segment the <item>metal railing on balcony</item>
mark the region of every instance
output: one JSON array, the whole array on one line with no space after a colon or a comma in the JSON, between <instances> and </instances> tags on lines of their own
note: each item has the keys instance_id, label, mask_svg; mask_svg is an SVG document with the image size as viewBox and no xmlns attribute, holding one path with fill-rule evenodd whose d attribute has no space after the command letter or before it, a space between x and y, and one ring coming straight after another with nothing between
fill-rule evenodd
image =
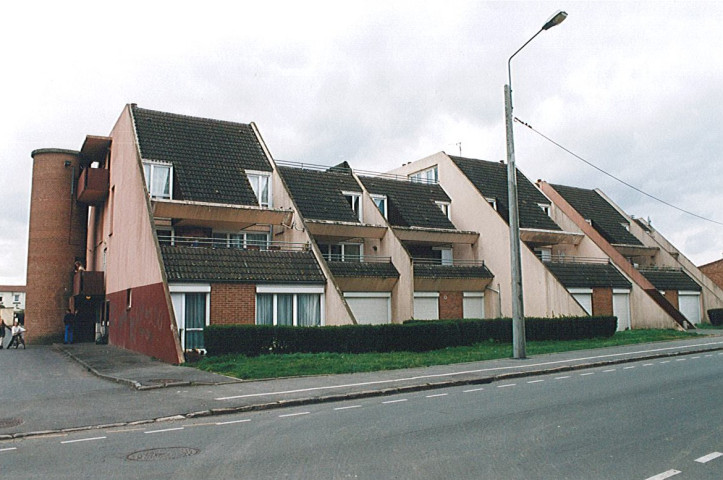
<instances>
[{"instance_id":1,"label":"metal railing on balcony","mask_svg":"<svg viewBox=\"0 0 723 480\"><path fill-rule=\"evenodd\" d=\"M158 240L161 245L207 248L227 248L251 250L278 251L308 251L310 247L309 243L271 241L251 239L236 239L205 237L166 235L158 235Z\"/></svg>"},{"instance_id":2,"label":"metal railing on balcony","mask_svg":"<svg viewBox=\"0 0 723 480\"><path fill-rule=\"evenodd\" d=\"M335 254L323 254L323 256L327 261L332 262L361 263L391 263L391 256L363 255L357 255Z\"/></svg>"},{"instance_id":3,"label":"metal railing on balcony","mask_svg":"<svg viewBox=\"0 0 723 480\"><path fill-rule=\"evenodd\" d=\"M469 267L474 266L484 266L485 264L484 260L472 260L450 259L424 258L412 258L412 263L416 265L427 265L448 266L452 267L459 266Z\"/></svg>"},{"instance_id":4,"label":"metal railing on balcony","mask_svg":"<svg viewBox=\"0 0 723 480\"><path fill-rule=\"evenodd\" d=\"M610 259L606 258L565 255L548 255L537 252L536 254L543 262L556 263L574 263L597 264L605 264L610 263Z\"/></svg>"}]
</instances>

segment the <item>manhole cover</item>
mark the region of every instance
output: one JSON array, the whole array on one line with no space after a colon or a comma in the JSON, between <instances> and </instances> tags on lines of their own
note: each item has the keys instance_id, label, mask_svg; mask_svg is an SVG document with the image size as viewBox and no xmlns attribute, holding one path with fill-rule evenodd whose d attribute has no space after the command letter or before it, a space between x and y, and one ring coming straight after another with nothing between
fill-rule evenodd
<instances>
[{"instance_id":1,"label":"manhole cover","mask_svg":"<svg viewBox=\"0 0 723 480\"><path fill-rule=\"evenodd\" d=\"M167 448L158 448L145 450L132 453L126 457L128 460L139 461L157 461L178 459L194 455L200 452L198 449L186 447L169 447Z\"/></svg>"},{"instance_id":2,"label":"manhole cover","mask_svg":"<svg viewBox=\"0 0 723 480\"><path fill-rule=\"evenodd\" d=\"M23 419L19 418L0 418L0 428L10 428L18 426L22 424L23 423Z\"/></svg>"}]
</instances>

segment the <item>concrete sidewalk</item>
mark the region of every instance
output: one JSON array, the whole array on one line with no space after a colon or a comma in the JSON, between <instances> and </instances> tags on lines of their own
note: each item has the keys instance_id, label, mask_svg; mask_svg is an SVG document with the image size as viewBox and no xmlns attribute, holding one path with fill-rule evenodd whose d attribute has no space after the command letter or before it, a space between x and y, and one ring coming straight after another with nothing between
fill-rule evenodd
<instances>
[{"instance_id":1,"label":"concrete sidewalk","mask_svg":"<svg viewBox=\"0 0 723 480\"><path fill-rule=\"evenodd\" d=\"M4 379L1 404L11 406L0 413L0 440L9 440L36 435L102 428L301 405L425 390L468 384L484 384L507 379L666 357L723 351L723 337L706 330L707 335L679 341L642 344L535 356L522 360L506 359L390 371L288 378L260 381L242 381L201 371L191 367L169 365L145 356L111 346L90 344L57 345L53 348L32 345L27 349L0 353L0 371L17 373Z\"/></svg>"}]
</instances>

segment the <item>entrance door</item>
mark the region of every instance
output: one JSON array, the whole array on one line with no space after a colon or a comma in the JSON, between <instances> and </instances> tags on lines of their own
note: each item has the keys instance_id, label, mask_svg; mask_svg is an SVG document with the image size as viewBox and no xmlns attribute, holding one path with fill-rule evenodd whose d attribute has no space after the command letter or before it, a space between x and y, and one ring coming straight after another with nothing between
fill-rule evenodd
<instances>
[{"instance_id":1,"label":"entrance door","mask_svg":"<svg viewBox=\"0 0 723 480\"><path fill-rule=\"evenodd\" d=\"M630 301L630 295L629 290L617 290L613 289L613 314L618 318L617 331L622 331L631 328Z\"/></svg>"},{"instance_id":2,"label":"entrance door","mask_svg":"<svg viewBox=\"0 0 723 480\"><path fill-rule=\"evenodd\" d=\"M171 297L178 328L181 339L181 345L184 350L199 349L204 349L203 336L203 331L208 322L208 294L204 292L172 292Z\"/></svg>"},{"instance_id":3,"label":"entrance door","mask_svg":"<svg viewBox=\"0 0 723 480\"><path fill-rule=\"evenodd\" d=\"M700 323L701 319L700 292L692 292L680 291L678 296L679 310L691 323L696 324Z\"/></svg>"}]
</instances>

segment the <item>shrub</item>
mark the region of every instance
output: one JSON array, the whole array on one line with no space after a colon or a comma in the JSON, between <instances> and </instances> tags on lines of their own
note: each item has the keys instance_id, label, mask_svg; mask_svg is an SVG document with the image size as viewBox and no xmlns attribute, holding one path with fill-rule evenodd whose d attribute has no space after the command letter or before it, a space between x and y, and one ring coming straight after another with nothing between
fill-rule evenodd
<instances>
[{"instance_id":1,"label":"shrub","mask_svg":"<svg viewBox=\"0 0 723 480\"><path fill-rule=\"evenodd\" d=\"M208 355L218 355L232 353L254 356L272 353L312 353L331 352L352 354L374 352L409 351L419 352L491 341L509 343L512 339L512 321L508 318L492 319L474 319L427 321L410 321L400 324L327 326L321 327L303 327L256 325L211 325L204 330L204 340ZM526 339L531 340L569 340L612 336L616 331L617 317L561 317L557 318L526 318Z\"/></svg>"}]
</instances>

